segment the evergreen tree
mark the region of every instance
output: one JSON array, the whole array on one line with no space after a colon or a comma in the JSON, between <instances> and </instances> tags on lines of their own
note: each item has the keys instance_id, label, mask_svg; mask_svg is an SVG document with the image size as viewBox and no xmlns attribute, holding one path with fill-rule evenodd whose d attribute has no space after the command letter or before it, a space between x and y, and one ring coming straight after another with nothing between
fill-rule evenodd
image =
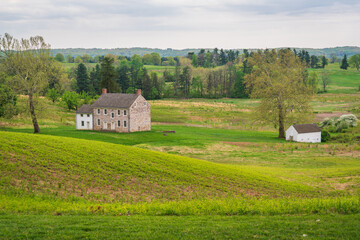
<instances>
[{"instance_id":1,"label":"evergreen tree","mask_svg":"<svg viewBox=\"0 0 360 240\"><path fill-rule=\"evenodd\" d=\"M112 58L107 56L102 60L101 65L101 69L100 73L101 79L101 88L107 88L108 93L120 92L119 91L119 87L117 83L116 84L117 73L115 70L114 65L113 67L114 59Z\"/></svg>"},{"instance_id":2,"label":"evergreen tree","mask_svg":"<svg viewBox=\"0 0 360 240\"><path fill-rule=\"evenodd\" d=\"M219 57L220 59L220 63L221 65L225 65L227 62L227 57L223 49L222 50L221 48Z\"/></svg>"},{"instance_id":3,"label":"evergreen tree","mask_svg":"<svg viewBox=\"0 0 360 240\"><path fill-rule=\"evenodd\" d=\"M98 64L96 64L95 69L94 67L90 73L90 83L95 94L101 94L101 88L100 86L101 82L101 78L100 71L101 73L100 65Z\"/></svg>"},{"instance_id":4,"label":"evergreen tree","mask_svg":"<svg viewBox=\"0 0 360 240\"><path fill-rule=\"evenodd\" d=\"M347 69L349 65L348 63L346 54L345 54L343 59L342 60L340 68L346 70L347 70Z\"/></svg>"},{"instance_id":5,"label":"evergreen tree","mask_svg":"<svg viewBox=\"0 0 360 240\"><path fill-rule=\"evenodd\" d=\"M89 84L90 85L89 77L88 75L86 66L82 63L79 63L76 70L76 78L77 88L77 92L81 93L82 92L89 92L90 88Z\"/></svg>"},{"instance_id":6,"label":"evergreen tree","mask_svg":"<svg viewBox=\"0 0 360 240\"><path fill-rule=\"evenodd\" d=\"M122 61L117 69L118 75L117 83L119 84L121 88L123 93L126 93L126 90L130 87L131 79L131 72L130 74L131 69L127 61Z\"/></svg>"},{"instance_id":7,"label":"evergreen tree","mask_svg":"<svg viewBox=\"0 0 360 240\"><path fill-rule=\"evenodd\" d=\"M324 56L322 56L321 59L321 64L322 68L325 68L326 65L328 65L328 59Z\"/></svg>"}]
</instances>

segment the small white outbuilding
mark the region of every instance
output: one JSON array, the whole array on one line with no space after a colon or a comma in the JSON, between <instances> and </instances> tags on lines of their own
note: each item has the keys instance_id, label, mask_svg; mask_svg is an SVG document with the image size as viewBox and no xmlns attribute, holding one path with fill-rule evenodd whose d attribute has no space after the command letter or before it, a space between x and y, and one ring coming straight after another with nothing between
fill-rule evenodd
<instances>
[{"instance_id":1,"label":"small white outbuilding","mask_svg":"<svg viewBox=\"0 0 360 240\"><path fill-rule=\"evenodd\" d=\"M321 142L321 129L315 124L297 124L290 126L286 131L286 140L288 141L305 142L309 142L314 143Z\"/></svg>"},{"instance_id":2,"label":"small white outbuilding","mask_svg":"<svg viewBox=\"0 0 360 240\"><path fill-rule=\"evenodd\" d=\"M89 105L83 104L76 112L76 129L81 130L93 130L93 115L92 111L93 111L92 107Z\"/></svg>"}]
</instances>

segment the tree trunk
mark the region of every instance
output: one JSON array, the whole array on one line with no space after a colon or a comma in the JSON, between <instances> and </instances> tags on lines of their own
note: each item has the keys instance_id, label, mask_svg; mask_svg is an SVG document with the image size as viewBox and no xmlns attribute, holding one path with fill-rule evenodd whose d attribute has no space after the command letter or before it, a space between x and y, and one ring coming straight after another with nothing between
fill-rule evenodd
<instances>
[{"instance_id":1,"label":"tree trunk","mask_svg":"<svg viewBox=\"0 0 360 240\"><path fill-rule=\"evenodd\" d=\"M278 138L285 138L284 122L284 116L282 108L282 106L279 106L279 133Z\"/></svg>"},{"instance_id":2,"label":"tree trunk","mask_svg":"<svg viewBox=\"0 0 360 240\"><path fill-rule=\"evenodd\" d=\"M39 133L40 131L40 130L37 120L34 107L33 99L33 95L31 94L29 94L29 102L30 112L34 128L34 133Z\"/></svg>"}]
</instances>

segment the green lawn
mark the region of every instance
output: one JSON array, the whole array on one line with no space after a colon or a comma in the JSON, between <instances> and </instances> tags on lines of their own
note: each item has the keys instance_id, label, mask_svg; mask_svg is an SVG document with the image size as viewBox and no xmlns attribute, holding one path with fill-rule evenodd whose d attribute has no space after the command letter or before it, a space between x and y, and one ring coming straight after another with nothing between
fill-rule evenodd
<instances>
[{"instance_id":1,"label":"green lawn","mask_svg":"<svg viewBox=\"0 0 360 240\"><path fill-rule=\"evenodd\" d=\"M205 216L201 217L187 216L178 217L172 216L153 217L149 216L58 216L14 215L0 215L0 239L7 239L322 239L326 240L337 239L360 239L360 215L336 215L295 215L273 216Z\"/></svg>"}]
</instances>

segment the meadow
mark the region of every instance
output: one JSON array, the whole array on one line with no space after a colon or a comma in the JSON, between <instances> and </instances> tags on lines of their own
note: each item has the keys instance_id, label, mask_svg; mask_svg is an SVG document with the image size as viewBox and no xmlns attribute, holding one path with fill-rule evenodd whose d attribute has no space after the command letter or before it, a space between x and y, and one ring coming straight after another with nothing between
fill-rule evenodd
<instances>
[{"instance_id":1,"label":"meadow","mask_svg":"<svg viewBox=\"0 0 360 240\"><path fill-rule=\"evenodd\" d=\"M332 134L332 139L326 143L312 144L287 142L277 138L276 130L270 126L262 126L253 121L252 112L258 101L251 99L168 99L152 101L152 131L127 134L75 130L75 112L66 110L59 102L54 104L42 97L39 102L43 110L39 118L41 133L34 136L30 119L25 111L13 119L0 119L0 229L0 238L74 238L98 238L111 239L116 235L124 238L153 239L223 239L246 238L271 239L359 239L360 187L360 126L343 133ZM359 116L360 95L357 91L360 80L358 72L352 70L347 72L330 65L328 69L334 79L329 88L329 92L317 95L311 100L314 107L314 121L318 122L327 117L351 112ZM26 98L20 97L18 102L21 109L25 109ZM171 134L164 131L176 131Z\"/></svg>"}]
</instances>

